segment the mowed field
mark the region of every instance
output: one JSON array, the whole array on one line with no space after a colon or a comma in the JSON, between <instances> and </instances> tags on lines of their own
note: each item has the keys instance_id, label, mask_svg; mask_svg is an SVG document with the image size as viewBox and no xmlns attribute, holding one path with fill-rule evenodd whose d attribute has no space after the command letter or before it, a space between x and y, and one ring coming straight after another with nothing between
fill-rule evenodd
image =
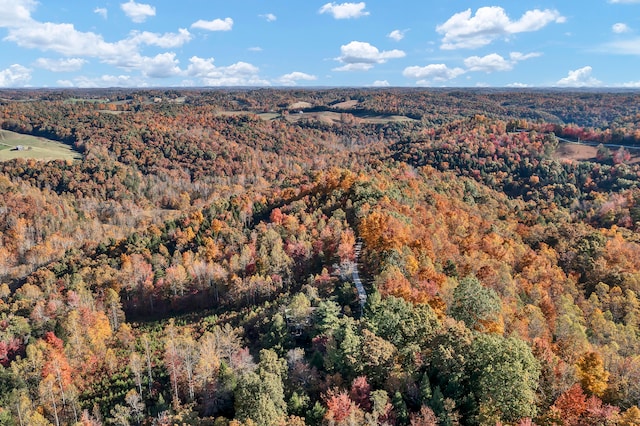
<instances>
[{"instance_id":1,"label":"mowed field","mask_svg":"<svg viewBox=\"0 0 640 426\"><path fill-rule=\"evenodd\" d=\"M5 130L0 130L0 161L5 161L18 158L42 160L46 161L59 159L66 160L81 159L81 154L73 150L70 146L44 138L21 134ZM19 151L17 147L23 147Z\"/></svg>"},{"instance_id":2,"label":"mowed field","mask_svg":"<svg viewBox=\"0 0 640 426\"><path fill-rule=\"evenodd\" d=\"M556 149L555 157L562 160L581 161L596 161L597 147L593 146L571 143L559 143L557 151ZM631 148L627 150L631 153L631 158L628 164L636 164L640 163L640 150Z\"/></svg>"}]
</instances>

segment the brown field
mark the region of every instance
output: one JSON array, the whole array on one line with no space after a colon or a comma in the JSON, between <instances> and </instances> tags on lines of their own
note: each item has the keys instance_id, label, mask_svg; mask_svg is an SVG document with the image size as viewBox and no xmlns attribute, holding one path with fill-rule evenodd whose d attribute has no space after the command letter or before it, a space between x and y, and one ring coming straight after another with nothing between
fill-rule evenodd
<instances>
[{"instance_id":1,"label":"brown field","mask_svg":"<svg viewBox=\"0 0 640 426\"><path fill-rule=\"evenodd\" d=\"M288 109L301 109L308 108L312 107L312 104L308 102L301 101L289 105Z\"/></svg>"},{"instance_id":2,"label":"brown field","mask_svg":"<svg viewBox=\"0 0 640 426\"><path fill-rule=\"evenodd\" d=\"M562 160L581 161L589 161L596 162L597 147L593 146L583 145L575 143L560 143L557 150L556 149L555 157ZM630 149L631 157L630 164L636 164L640 163L640 150L636 149Z\"/></svg>"},{"instance_id":3,"label":"brown field","mask_svg":"<svg viewBox=\"0 0 640 426\"><path fill-rule=\"evenodd\" d=\"M332 105L333 108L344 109L352 108L356 106L359 102L358 100L349 100Z\"/></svg>"},{"instance_id":4,"label":"brown field","mask_svg":"<svg viewBox=\"0 0 640 426\"><path fill-rule=\"evenodd\" d=\"M329 124L339 123L342 122L342 113L324 111L322 112L318 112L290 113L287 117L287 121L294 122L303 119L308 119L320 121ZM356 121L357 122L380 124L391 122L399 122L412 121L414 120L405 116L393 115L355 115Z\"/></svg>"}]
</instances>

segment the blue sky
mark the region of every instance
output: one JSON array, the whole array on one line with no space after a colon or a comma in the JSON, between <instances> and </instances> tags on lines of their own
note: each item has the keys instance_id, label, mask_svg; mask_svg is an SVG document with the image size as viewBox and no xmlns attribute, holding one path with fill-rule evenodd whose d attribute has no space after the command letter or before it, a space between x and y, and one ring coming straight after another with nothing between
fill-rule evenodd
<instances>
[{"instance_id":1,"label":"blue sky","mask_svg":"<svg viewBox=\"0 0 640 426\"><path fill-rule=\"evenodd\" d=\"M360 2L332 2L308 0L139 0L0 0L0 87L157 87L180 86L369 86L444 87L640 87L640 0L539 0L535 1L383 0Z\"/></svg>"}]
</instances>

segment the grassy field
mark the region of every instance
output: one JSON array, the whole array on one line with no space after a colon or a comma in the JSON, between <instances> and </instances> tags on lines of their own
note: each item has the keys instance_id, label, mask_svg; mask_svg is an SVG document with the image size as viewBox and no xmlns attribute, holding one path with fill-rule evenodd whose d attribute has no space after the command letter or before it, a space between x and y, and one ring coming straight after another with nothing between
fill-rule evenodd
<instances>
[{"instance_id":1,"label":"grassy field","mask_svg":"<svg viewBox=\"0 0 640 426\"><path fill-rule=\"evenodd\" d=\"M598 148L594 146L583 145L570 143L559 143L557 151L556 149L555 157L561 160L582 161L596 161L596 157ZM640 164L640 150L634 149L630 149L631 158L628 164Z\"/></svg>"},{"instance_id":2,"label":"grassy field","mask_svg":"<svg viewBox=\"0 0 640 426\"><path fill-rule=\"evenodd\" d=\"M5 130L0 130L0 161L5 161L18 158L42 160L46 161L58 159L69 160L80 159L82 155L73 150L70 146L57 142L43 138L20 134ZM21 150L15 149L19 146L24 148Z\"/></svg>"}]
</instances>

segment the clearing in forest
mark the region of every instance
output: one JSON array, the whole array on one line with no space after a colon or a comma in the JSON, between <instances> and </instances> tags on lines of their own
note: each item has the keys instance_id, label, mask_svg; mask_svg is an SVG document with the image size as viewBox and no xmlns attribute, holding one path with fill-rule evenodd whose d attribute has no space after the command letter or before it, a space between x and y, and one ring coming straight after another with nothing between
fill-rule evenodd
<instances>
[{"instance_id":1,"label":"clearing in forest","mask_svg":"<svg viewBox=\"0 0 640 426\"><path fill-rule=\"evenodd\" d=\"M81 158L81 154L74 150L68 145L44 138L21 134L5 130L0 130L0 161L5 161L20 158L42 160L46 161L59 159L66 160L73 160Z\"/></svg>"},{"instance_id":2,"label":"clearing in forest","mask_svg":"<svg viewBox=\"0 0 640 426\"><path fill-rule=\"evenodd\" d=\"M586 145L574 143L561 142L558 146L555 155L556 158L561 160L582 161L591 161L595 163L598 149L597 146ZM626 163L631 164L636 164L640 163L640 150L632 148L627 149L631 155L630 160Z\"/></svg>"}]
</instances>

